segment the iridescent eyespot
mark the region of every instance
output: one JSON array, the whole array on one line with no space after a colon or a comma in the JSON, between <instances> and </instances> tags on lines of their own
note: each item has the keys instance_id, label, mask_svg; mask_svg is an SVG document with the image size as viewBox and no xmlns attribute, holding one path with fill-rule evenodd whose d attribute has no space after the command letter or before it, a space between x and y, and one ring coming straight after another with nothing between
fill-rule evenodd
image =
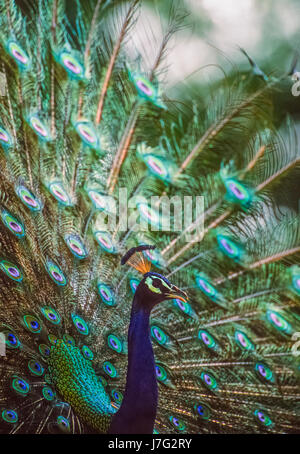
<instances>
[{"instance_id":1,"label":"iridescent eyespot","mask_svg":"<svg viewBox=\"0 0 300 454\"><path fill-rule=\"evenodd\" d=\"M20 238L24 236L25 234L25 229L21 222L11 215L8 211L2 209L1 214L1 218L3 223L16 237Z\"/></svg>"},{"instance_id":2,"label":"iridescent eyespot","mask_svg":"<svg viewBox=\"0 0 300 454\"><path fill-rule=\"evenodd\" d=\"M255 364L255 371L259 379L264 382L275 383L275 376L273 372L269 367L269 366L262 362L259 362Z\"/></svg>"},{"instance_id":3,"label":"iridescent eyespot","mask_svg":"<svg viewBox=\"0 0 300 454\"><path fill-rule=\"evenodd\" d=\"M221 252L223 253L230 258L234 260L239 260L242 254L242 250L240 246L233 241L232 239L227 236L218 234L216 238L217 238L218 246Z\"/></svg>"},{"instance_id":4,"label":"iridescent eyespot","mask_svg":"<svg viewBox=\"0 0 300 454\"><path fill-rule=\"evenodd\" d=\"M201 342L203 342L206 347L210 349L217 350L218 348L218 344L214 338L207 330L201 329L200 329L198 333L198 337Z\"/></svg>"},{"instance_id":5,"label":"iridescent eyespot","mask_svg":"<svg viewBox=\"0 0 300 454\"><path fill-rule=\"evenodd\" d=\"M80 137L85 144L94 149L99 150L100 148L100 141L97 133L92 123L87 121L80 121L75 124L75 128Z\"/></svg>"},{"instance_id":6,"label":"iridescent eyespot","mask_svg":"<svg viewBox=\"0 0 300 454\"><path fill-rule=\"evenodd\" d=\"M94 190L88 190L88 195L93 204L94 208L98 210L103 211L109 212L114 211L115 207L115 201L112 197L105 194L103 194Z\"/></svg>"},{"instance_id":7,"label":"iridescent eyespot","mask_svg":"<svg viewBox=\"0 0 300 454\"><path fill-rule=\"evenodd\" d=\"M8 409L4 409L1 414L2 419L6 422L12 424L14 424L18 422L18 414L14 410Z\"/></svg>"},{"instance_id":8,"label":"iridescent eyespot","mask_svg":"<svg viewBox=\"0 0 300 454\"><path fill-rule=\"evenodd\" d=\"M52 182L49 186L49 190L50 192L57 201L64 206L71 206L72 202L69 196L62 183L60 182Z\"/></svg>"},{"instance_id":9,"label":"iridescent eyespot","mask_svg":"<svg viewBox=\"0 0 300 454\"><path fill-rule=\"evenodd\" d=\"M234 336L236 342L238 346L242 349L246 350L251 351L255 349L255 346L248 336L243 332L238 330L236 330Z\"/></svg>"},{"instance_id":10,"label":"iridescent eyespot","mask_svg":"<svg viewBox=\"0 0 300 454\"><path fill-rule=\"evenodd\" d=\"M196 279L196 284L201 291L208 297L212 300L215 301L217 300L218 296L218 292L213 285L208 282L208 280L201 276L198 276Z\"/></svg>"},{"instance_id":11,"label":"iridescent eyespot","mask_svg":"<svg viewBox=\"0 0 300 454\"><path fill-rule=\"evenodd\" d=\"M0 270L4 272L9 278L17 282L21 282L23 278L23 275L20 269L15 265L10 262L6 261L7 260L4 260L0 261Z\"/></svg>"},{"instance_id":12,"label":"iridescent eyespot","mask_svg":"<svg viewBox=\"0 0 300 454\"><path fill-rule=\"evenodd\" d=\"M192 308L188 302L185 302L178 299L175 299L174 301L174 305L176 309L177 309L186 315L193 317L194 316L194 312Z\"/></svg>"},{"instance_id":13,"label":"iridescent eyespot","mask_svg":"<svg viewBox=\"0 0 300 454\"><path fill-rule=\"evenodd\" d=\"M114 401L118 403L121 403L123 399L123 395L120 391L113 389L111 392L111 396Z\"/></svg>"},{"instance_id":14,"label":"iridescent eyespot","mask_svg":"<svg viewBox=\"0 0 300 454\"><path fill-rule=\"evenodd\" d=\"M54 263L50 260L47 260L45 264L45 267L48 273L51 278L56 284L60 286L64 286L67 284L67 280L61 269Z\"/></svg>"},{"instance_id":15,"label":"iridescent eyespot","mask_svg":"<svg viewBox=\"0 0 300 454\"><path fill-rule=\"evenodd\" d=\"M32 211L39 211L42 209L42 205L40 201L24 186L21 185L16 188L16 193L22 202Z\"/></svg>"},{"instance_id":16,"label":"iridescent eyespot","mask_svg":"<svg viewBox=\"0 0 300 454\"><path fill-rule=\"evenodd\" d=\"M103 303L109 306L114 306L116 303L112 290L106 284L102 283L98 283L97 286L98 291L100 296Z\"/></svg>"},{"instance_id":17,"label":"iridescent eyespot","mask_svg":"<svg viewBox=\"0 0 300 454\"><path fill-rule=\"evenodd\" d=\"M178 431L182 432L183 431L187 428L186 427L185 423L181 420L174 416L170 416L169 419L169 420L174 428Z\"/></svg>"},{"instance_id":18,"label":"iridescent eyespot","mask_svg":"<svg viewBox=\"0 0 300 454\"><path fill-rule=\"evenodd\" d=\"M132 293L134 294L140 282L141 281L135 278L131 278L129 282Z\"/></svg>"},{"instance_id":19,"label":"iridescent eyespot","mask_svg":"<svg viewBox=\"0 0 300 454\"><path fill-rule=\"evenodd\" d=\"M152 337L158 344L163 346L168 343L169 339L169 338L165 332L159 327L155 325L152 325L151 328L151 333Z\"/></svg>"},{"instance_id":20,"label":"iridescent eyespot","mask_svg":"<svg viewBox=\"0 0 300 454\"><path fill-rule=\"evenodd\" d=\"M171 182L173 178L173 174L175 173L175 167L173 163L163 157L152 154L143 154L142 158L150 171L154 175L158 178L164 181Z\"/></svg>"},{"instance_id":21,"label":"iridescent eyespot","mask_svg":"<svg viewBox=\"0 0 300 454\"><path fill-rule=\"evenodd\" d=\"M215 377L212 373L207 371L203 371L200 376L201 379L206 388L215 392L216 391L218 391L218 385L217 381Z\"/></svg>"},{"instance_id":22,"label":"iridescent eyespot","mask_svg":"<svg viewBox=\"0 0 300 454\"><path fill-rule=\"evenodd\" d=\"M268 310L266 314L267 315L267 319L277 330L286 334L291 334L292 332L292 327L289 322L286 321L282 315L277 312L270 310Z\"/></svg>"},{"instance_id":23,"label":"iridescent eyespot","mask_svg":"<svg viewBox=\"0 0 300 454\"><path fill-rule=\"evenodd\" d=\"M38 117L38 116L34 114L35 115L30 115L28 118L28 122L30 126L37 135L38 137L44 141L50 141L52 138L48 129Z\"/></svg>"},{"instance_id":24,"label":"iridescent eyespot","mask_svg":"<svg viewBox=\"0 0 300 454\"><path fill-rule=\"evenodd\" d=\"M134 84L138 94L140 98L150 102L159 107L163 107L158 101L158 92L157 87L156 87L147 79L140 74L139 73L129 72L129 76L132 81Z\"/></svg>"},{"instance_id":25,"label":"iridescent eyespot","mask_svg":"<svg viewBox=\"0 0 300 454\"><path fill-rule=\"evenodd\" d=\"M72 53L64 51L63 51L59 54L59 58L58 60L60 64L64 67L71 79L79 79L81 80L85 78L84 73L84 67Z\"/></svg>"},{"instance_id":26,"label":"iridescent eyespot","mask_svg":"<svg viewBox=\"0 0 300 454\"><path fill-rule=\"evenodd\" d=\"M5 341L6 347L12 349L16 349L20 346L20 342L17 336L12 332L8 330L4 330L3 333L5 337Z\"/></svg>"},{"instance_id":27,"label":"iridescent eyespot","mask_svg":"<svg viewBox=\"0 0 300 454\"><path fill-rule=\"evenodd\" d=\"M117 371L113 364L108 361L105 361L103 365L103 369L104 371L109 377L114 378L118 376Z\"/></svg>"},{"instance_id":28,"label":"iridescent eyespot","mask_svg":"<svg viewBox=\"0 0 300 454\"><path fill-rule=\"evenodd\" d=\"M58 416L57 419L57 425L60 430L65 433L69 433L70 431L70 424L68 419L62 416Z\"/></svg>"},{"instance_id":29,"label":"iridescent eyespot","mask_svg":"<svg viewBox=\"0 0 300 454\"><path fill-rule=\"evenodd\" d=\"M41 355L45 358L49 357L50 355L50 347L48 345L44 344L40 344L38 348Z\"/></svg>"},{"instance_id":30,"label":"iridescent eyespot","mask_svg":"<svg viewBox=\"0 0 300 454\"><path fill-rule=\"evenodd\" d=\"M28 363L28 368L32 375L38 376L42 376L44 372L44 368L43 367L38 361L34 360L30 360Z\"/></svg>"},{"instance_id":31,"label":"iridescent eyespot","mask_svg":"<svg viewBox=\"0 0 300 454\"><path fill-rule=\"evenodd\" d=\"M256 409L254 412L255 419L262 425L268 427L274 424L273 423L273 422L265 411L261 409Z\"/></svg>"},{"instance_id":32,"label":"iridescent eyespot","mask_svg":"<svg viewBox=\"0 0 300 454\"><path fill-rule=\"evenodd\" d=\"M294 291L296 291L297 294L300 294L300 275L294 275L292 279L292 287Z\"/></svg>"},{"instance_id":33,"label":"iridescent eyespot","mask_svg":"<svg viewBox=\"0 0 300 454\"><path fill-rule=\"evenodd\" d=\"M75 235L65 235L64 239L69 249L74 256L79 259L83 259L87 257L88 254L86 249L82 241L79 236Z\"/></svg>"},{"instance_id":34,"label":"iridescent eyespot","mask_svg":"<svg viewBox=\"0 0 300 454\"><path fill-rule=\"evenodd\" d=\"M7 44L7 49L9 53L15 60L19 67L22 69L28 68L30 65L30 59L27 54L21 47L21 46L14 41L10 40Z\"/></svg>"},{"instance_id":35,"label":"iridescent eyespot","mask_svg":"<svg viewBox=\"0 0 300 454\"><path fill-rule=\"evenodd\" d=\"M84 357L90 360L93 360L94 356L93 352L90 349L90 348L84 345L83 347L82 345L82 353Z\"/></svg>"},{"instance_id":36,"label":"iridescent eyespot","mask_svg":"<svg viewBox=\"0 0 300 454\"><path fill-rule=\"evenodd\" d=\"M251 191L239 181L232 178L226 178L224 181L227 193L227 197L234 203L240 204L242 206L248 208L251 204L253 199L253 195Z\"/></svg>"},{"instance_id":37,"label":"iridescent eyespot","mask_svg":"<svg viewBox=\"0 0 300 454\"><path fill-rule=\"evenodd\" d=\"M63 337L64 342L67 344L69 344L75 346L75 340L72 336L68 334L64 334Z\"/></svg>"},{"instance_id":38,"label":"iridescent eyespot","mask_svg":"<svg viewBox=\"0 0 300 454\"><path fill-rule=\"evenodd\" d=\"M143 253L147 259L148 260L154 265L158 268L161 268L165 266L165 262L159 251L155 250L144 250Z\"/></svg>"},{"instance_id":39,"label":"iridescent eyespot","mask_svg":"<svg viewBox=\"0 0 300 454\"><path fill-rule=\"evenodd\" d=\"M209 420L211 415L211 410L210 408L207 404L202 402L198 402L198 403L194 405L194 413L199 417L204 420Z\"/></svg>"},{"instance_id":40,"label":"iridescent eyespot","mask_svg":"<svg viewBox=\"0 0 300 454\"><path fill-rule=\"evenodd\" d=\"M89 328L87 324L84 320L84 319L79 316L75 314L73 314L71 315L73 323L77 330L79 332L84 335L88 335L89 333Z\"/></svg>"},{"instance_id":41,"label":"iridescent eyespot","mask_svg":"<svg viewBox=\"0 0 300 454\"><path fill-rule=\"evenodd\" d=\"M107 341L108 345L110 348L118 353L121 353L123 350L123 346L122 342L116 335L110 334L109 334L107 338Z\"/></svg>"},{"instance_id":42,"label":"iridescent eyespot","mask_svg":"<svg viewBox=\"0 0 300 454\"><path fill-rule=\"evenodd\" d=\"M39 334L42 330L42 324L40 320L36 317L32 315L28 314L30 315L25 315L23 318L23 323L25 328L30 332L34 334Z\"/></svg>"},{"instance_id":43,"label":"iridescent eyespot","mask_svg":"<svg viewBox=\"0 0 300 454\"><path fill-rule=\"evenodd\" d=\"M99 231L94 233L94 236L97 242L101 248L105 251L109 253L115 254L117 251L112 239L111 235L107 232L106 232Z\"/></svg>"},{"instance_id":44,"label":"iridescent eyespot","mask_svg":"<svg viewBox=\"0 0 300 454\"><path fill-rule=\"evenodd\" d=\"M152 224L150 225L157 228L161 228L162 220L160 216L160 212L154 209L149 205L145 203L137 203L137 208L140 214L141 218L145 220L148 224Z\"/></svg>"},{"instance_id":45,"label":"iridescent eyespot","mask_svg":"<svg viewBox=\"0 0 300 454\"><path fill-rule=\"evenodd\" d=\"M49 401L51 401L55 399L55 394L51 388L47 386L46 386L42 388L42 393L45 399Z\"/></svg>"},{"instance_id":46,"label":"iridescent eyespot","mask_svg":"<svg viewBox=\"0 0 300 454\"><path fill-rule=\"evenodd\" d=\"M48 306L46 307L41 308L41 310L46 319L50 322L56 325L58 325L59 324L61 320L60 316L57 311L52 308Z\"/></svg>"},{"instance_id":47,"label":"iridescent eyespot","mask_svg":"<svg viewBox=\"0 0 300 454\"><path fill-rule=\"evenodd\" d=\"M0 144L4 147L2 148L6 149L12 146L13 145L13 141L10 135L5 129L0 126Z\"/></svg>"},{"instance_id":48,"label":"iridescent eyespot","mask_svg":"<svg viewBox=\"0 0 300 454\"><path fill-rule=\"evenodd\" d=\"M16 376L14 376L11 383L12 389L18 394L24 396L28 394L30 389L30 387L26 380L20 377Z\"/></svg>"},{"instance_id":49,"label":"iridescent eyespot","mask_svg":"<svg viewBox=\"0 0 300 454\"><path fill-rule=\"evenodd\" d=\"M167 370L167 367L161 364L157 363L155 365L156 377L159 382L164 385L169 387L174 388L174 386L171 380L172 377L171 376L169 370Z\"/></svg>"}]
</instances>

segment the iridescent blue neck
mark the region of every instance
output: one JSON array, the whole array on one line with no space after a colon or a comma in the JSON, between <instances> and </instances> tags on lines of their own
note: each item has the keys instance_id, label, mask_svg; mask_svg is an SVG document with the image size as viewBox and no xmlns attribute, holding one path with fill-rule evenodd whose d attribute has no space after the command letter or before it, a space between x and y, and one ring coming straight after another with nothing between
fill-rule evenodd
<instances>
[{"instance_id":1,"label":"iridescent blue neck","mask_svg":"<svg viewBox=\"0 0 300 454\"><path fill-rule=\"evenodd\" d=\"M150 339L150 329L149 325L150 309L146 308L147 304L141 302L136 292L133 302L131 314L131 318L128 336L128 363L126 387L122 404L119 410L113 418L110 428L109 433L122 434L137 434L142 433L147 434L152 434L156 415L158 396L158 391L153 351Z\"/></svg>"}]
</instances>

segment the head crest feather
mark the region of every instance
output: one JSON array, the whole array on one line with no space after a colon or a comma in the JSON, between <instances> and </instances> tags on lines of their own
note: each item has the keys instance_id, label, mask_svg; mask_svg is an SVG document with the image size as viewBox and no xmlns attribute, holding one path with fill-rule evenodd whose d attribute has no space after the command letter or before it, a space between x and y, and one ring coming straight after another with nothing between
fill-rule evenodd
<instances>
[{"instance_id":1,"label":"head crest feather","mask_svg":"<svg viewBox=\"0 0 300 454\"><path fill-rule=\"evenodd\" d=\"M122 258L121 261L121 265L124 265L126 263L135 269L143 274L143 275L150 271L151 267L151 262L144 257L143 251L148 250L154 249L157 247L153 245L139 245L141 246L131 248Z\"/></svg>"}]
</instances>

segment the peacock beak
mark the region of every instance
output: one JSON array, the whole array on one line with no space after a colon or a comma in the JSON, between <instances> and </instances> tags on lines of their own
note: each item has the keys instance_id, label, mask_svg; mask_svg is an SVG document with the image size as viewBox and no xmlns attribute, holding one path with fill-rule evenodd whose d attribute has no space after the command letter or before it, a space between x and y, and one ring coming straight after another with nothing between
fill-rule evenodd
<instances>
[{"instance_id":1,"label":"peacock beak","mask_svg":"<svg viewBox=\"0 0 300 454\"><path fill-rule=\"evenodd\" d=\"M168 299L178 299L184 302L185 302L188 300L188 296L187 296L186 292L185 292L174 285L172 285L171 290L171 291L168 295L167 293Z\"/></svg>"}]
</instances>

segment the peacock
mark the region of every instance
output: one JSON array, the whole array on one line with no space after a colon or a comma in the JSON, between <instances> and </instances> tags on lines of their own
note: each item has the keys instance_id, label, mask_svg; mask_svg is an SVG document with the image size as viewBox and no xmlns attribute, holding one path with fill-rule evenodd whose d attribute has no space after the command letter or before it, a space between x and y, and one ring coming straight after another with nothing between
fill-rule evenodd
<instances>
[{"instance_id":1,"label":"peacock","mask_svg":"<svg viewBox=\"0 0 300 454\"><path fill-rule=\"evenodd\" d=\"M297 141L297 126L289 115L279 121L274 112L274 98L284 84L292 88L293 80L289 72L278 74L264 72L242 48L252 67L244 73L235 68L232 73L191 92L177 90L180 99L173 99L174 91L165 89L166 57L173 34L182 28L185 14L174 2L167 21L162 22L163 36L160 44L151 29L145 31L149 47L143 55L134 39L143 1L79 0L0 0L0 341L0 434L66 434L105 433L117 434L222 433L298 433L300 425L299 341L300 333L300 253L299 216L293 204L299 187L300 156Z\"/></svg>"}]
</instances>

